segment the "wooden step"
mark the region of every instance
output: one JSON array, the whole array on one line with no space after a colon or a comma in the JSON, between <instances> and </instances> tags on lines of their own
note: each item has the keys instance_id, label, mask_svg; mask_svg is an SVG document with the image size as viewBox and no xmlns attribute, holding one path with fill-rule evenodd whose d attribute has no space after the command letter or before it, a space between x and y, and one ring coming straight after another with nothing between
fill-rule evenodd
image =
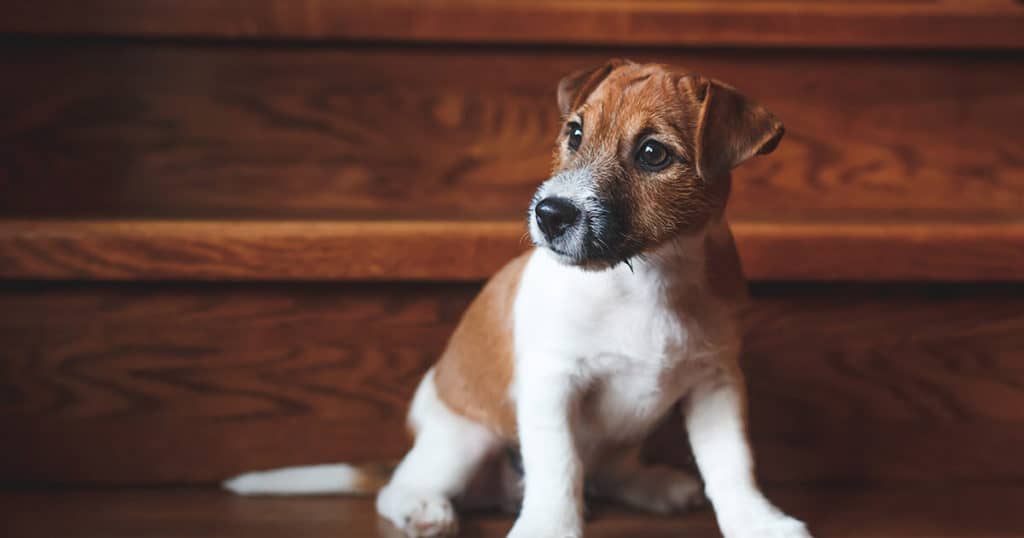
<instances>
[{"instance_id":1,"label":"wooden step","mask_svg":"<svg viewBox=\"0 0 1024 538\"><path fill-rule=\"evenodd\" d=\"M0 221L0 278L41 279L153 280L478 280L485 278L527 246L523 223L513 222L350 221L346 222L130 221Z\"/></svg>"},{"instance_id":2,"label":"wooden step","mask_svg":"<svg viewBox=\"0 0 1024 538\"><path fill-rule=\"evenodd\" d=\"M290 221L0 220L0 279L149 280L483 280L529 245L524 223L513 221ZM824 280L882 281L909 280L978 281L1018 281L1024 279L1024 222L876 222L872 223L820 222L740 222L733 225L747 277L756 280Z\"/></svg>"},{"instance_id":3,"label":"wooden step","mask_svg":"<svg viewBox=\"0 0 1024 538\"><path fill-rule=\"evenodd\" d=\"M278 538L298 536L309 538L348 538L397 537L395 529L377 518L371 500L334 497L308 498L242 498L211 490L89 490L17 492L0 493L0 516L4 521L4 535L9 538L48 538L67 535L79 538ZM1017 485L972 485L953 488L858 489L854 488L770 488L767 494L785 509L806 521L816 536L831 538L1019 538L1024 532L1024 487ZM670 517L646 515L604 505L596 506L585 530L588 538L720 538L711 510ZM475 538L503 538L513 522L509 516L476 513L463 515L460 536Z\"/></svg>"},{"instance_id":4,"label":"wooden step","mask_svg":"<svg viewBox=\"0 0 1024 538\"><path fill-rule=\"evenodd\" d=\"M398 0L375 1L371 9L358 0L212 0L169 3L158 0L138 0L128 3L115 0L95 0L85 4L72 0L15 0L6 2L0 22L0 31L24 33L268 39L312 39L481 43L539 43L656 45L983 48L1022 48L1024 39L1019 30L1024 20L1024 10L1014 0L906 0L885 2L727 1L645 1L624 3L605 1L539 1L498 2L481 0L407 2Z\"/></svg>"},{"instance_id":5,"label":"wooden step","mask_svg":"<svg viewBox=\"0 0 1024 538\"><path fill-rule=\"evenodd\" d=\"M397 459L409 446L403 418L418 377L437 359L463 310L479 288L477 283L311 283L0 282L0 425L7 439L0 462L0 483L142 485L211 483L247 469L327 461L376 461ZM752 436L762 478L769 483L927 483L955 489L955 485L987 481L1024 481L1024 368L1024 285L942 285L762 284L754 286L743 360L750 391ZM671 420L651 445L652 457L684 465L688 456L679 420Z\"/></svg>"}]
</instances>

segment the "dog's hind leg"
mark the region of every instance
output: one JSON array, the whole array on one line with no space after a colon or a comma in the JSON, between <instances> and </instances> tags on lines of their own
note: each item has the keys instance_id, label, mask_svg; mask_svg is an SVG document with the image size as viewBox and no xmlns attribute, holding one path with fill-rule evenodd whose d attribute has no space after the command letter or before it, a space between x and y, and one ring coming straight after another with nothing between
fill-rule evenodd
<instances>
[{"instance_id":1,"label":"dog's hind leg","mask_svg":"<svg viewBox=\"0 0 1024 538\"><path fill-rule=\"evenodd\" d=\"M377 511L408 535L415 537L434 537L455 535L458 527L452 499L462 494L470 484L481 465L501 447L499 439L485 427L453 413L438 397L433 379L433 371L429 371L421 382L412 403L409 419L416 436L414 446L398 466L389 482L380 492L377 499Z\"/></svg>"},{"instance_id":2,"label":"dog's hind leg","mask_svg":"<svg viewBox=\"0 0 1024 538\"><path fill-rule=\"evenodd\" d=\"M650 465L641 463L638 446L618 450L603 457L594 465L587 478L587 490L590 495L618 502L637 509L658 514L665 514L681 512L704 503L700 481L695 476L682 470L662 465Z\"/></svg>"}]
</instances>

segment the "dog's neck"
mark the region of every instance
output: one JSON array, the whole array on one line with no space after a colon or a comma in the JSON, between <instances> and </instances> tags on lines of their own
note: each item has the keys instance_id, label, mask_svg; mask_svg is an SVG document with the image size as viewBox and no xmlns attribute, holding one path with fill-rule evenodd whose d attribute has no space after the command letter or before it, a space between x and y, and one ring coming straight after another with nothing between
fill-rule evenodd
<instances>
[{"instance_id":1,"label":"dog's neck","mask_svg":"<svg viewBox=\"0 0 1024 538\"><path fill-rule=\"evenodd\" d=\"M631 263L636 274L644 277L656 279L669 283L684 282L688 281L703 274L705 259L705 239L710 230L706 229L696 233L680 234L648 252L634 258Z\"/></svg>"}]
</instances>

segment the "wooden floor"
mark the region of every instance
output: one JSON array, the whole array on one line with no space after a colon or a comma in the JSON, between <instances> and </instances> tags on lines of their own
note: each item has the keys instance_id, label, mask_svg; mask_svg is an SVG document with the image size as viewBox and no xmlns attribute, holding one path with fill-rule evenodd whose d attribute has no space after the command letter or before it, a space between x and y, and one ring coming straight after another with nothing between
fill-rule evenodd
<instances>
[{"instance_id":1,"label":"wooden floor","mask_svg":"<svg viewBox=\"0 0 1024 538\"><path fill-rule=\"evenodd\" d=\"M123 489L119 490L0 492L1 535L11 538L34 537L115 538L124 537L259 538L276 537L391 537L396 532L376 518L370 499L330 498L240 498L211 489ZM950 489L920 486L897 489L812 488L769 490L772 497L785 509L807 521L818 538L1007 538L1024 536L1024 485L978 485ZM671 518L650 516L599 506L587 528L588 538L719 537L710 510ZM478 514L464 519L461 537L502 537L511 523L507 516Z\"/></svg>"}]
</instances>

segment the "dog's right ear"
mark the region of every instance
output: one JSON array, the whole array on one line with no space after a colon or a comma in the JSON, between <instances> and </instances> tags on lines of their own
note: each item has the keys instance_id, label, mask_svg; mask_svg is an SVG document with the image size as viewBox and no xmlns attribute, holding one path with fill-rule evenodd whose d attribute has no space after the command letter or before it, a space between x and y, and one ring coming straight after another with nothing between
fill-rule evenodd
<instances>
[{"instance_id":1,"label":"dog's right ear","mask_svg":"<svg viewBox=\"0 0 1024 538\"><path fill-rule=\"evenodd\" d=\"M561 79L558 86L557 97L559 108L564 117L581 104L600 83L616 68L630 62L622 59L612 59L601 66L578 70Z\"/></svg>"}]
</instances>

